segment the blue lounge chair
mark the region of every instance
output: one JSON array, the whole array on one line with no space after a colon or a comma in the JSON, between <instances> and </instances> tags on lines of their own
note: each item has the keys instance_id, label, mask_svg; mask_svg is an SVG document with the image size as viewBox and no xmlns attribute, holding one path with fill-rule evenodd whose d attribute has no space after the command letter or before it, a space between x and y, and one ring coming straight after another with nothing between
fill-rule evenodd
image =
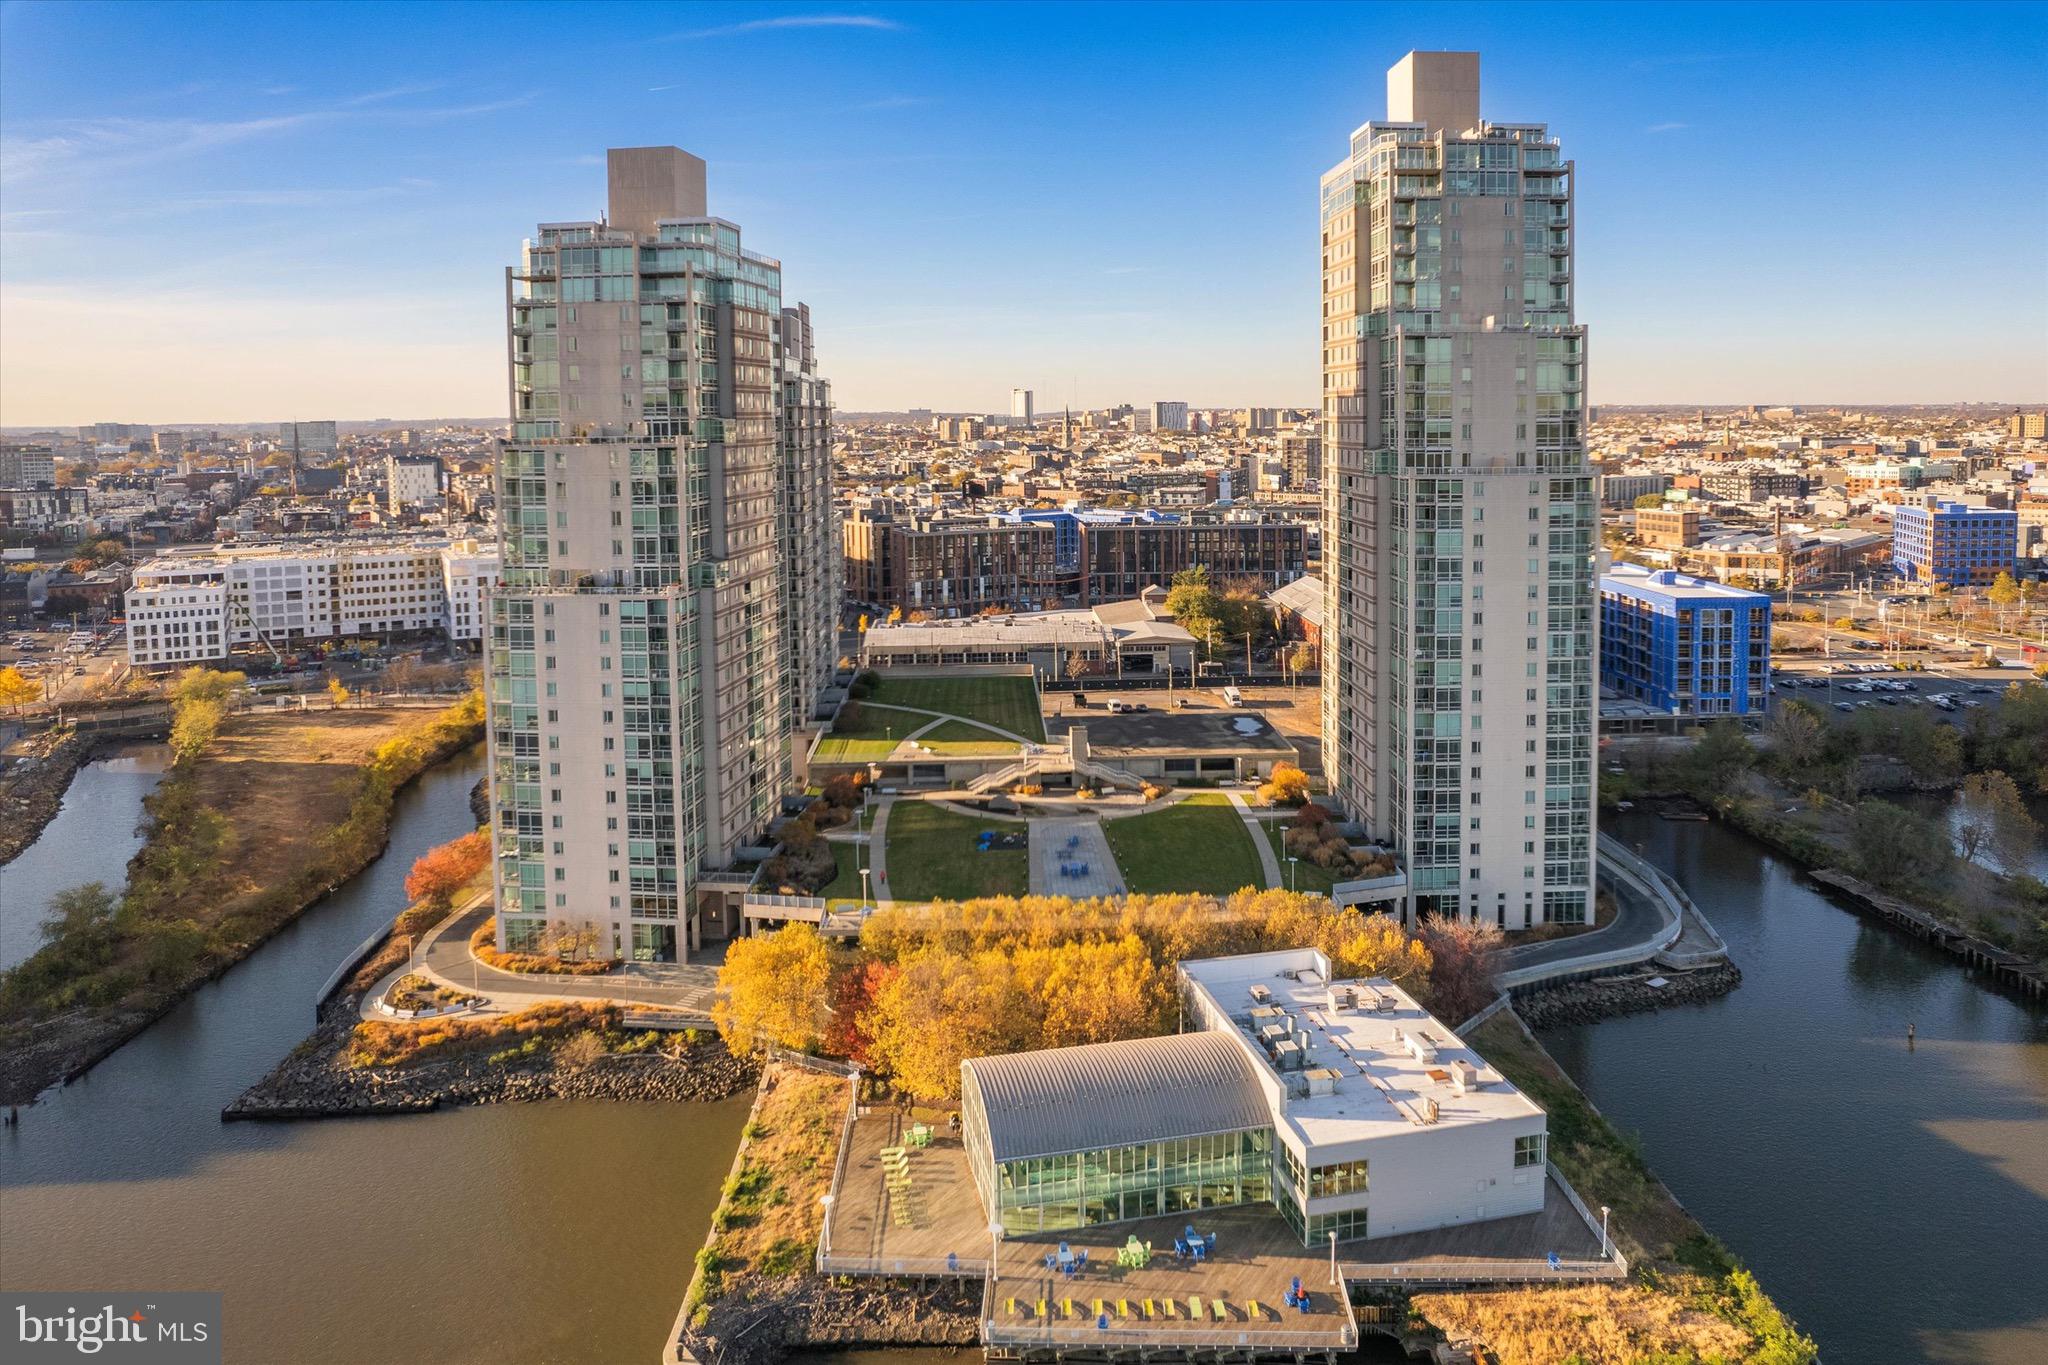
<instances>
[{"instance_id":1,"label":"blue lounge chair","mask_svg":"<svg viewBox=\"0 0 2048 1365\"><path fill-rule=\"evenodd\" d=\"M1190 1254L1189 1244L1183 1237L1175 1236L1174 1241L1174 1251L1177 1260L1186 1260Z\"/></svg>"}]
</instances>

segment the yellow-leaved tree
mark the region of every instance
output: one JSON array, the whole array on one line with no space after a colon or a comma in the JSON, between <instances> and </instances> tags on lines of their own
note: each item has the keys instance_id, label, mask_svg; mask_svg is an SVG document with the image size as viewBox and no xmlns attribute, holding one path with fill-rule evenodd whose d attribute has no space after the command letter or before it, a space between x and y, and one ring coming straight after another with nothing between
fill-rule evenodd
<instances>
[{"instance_id":1,"label":"yellow-leaved tree","mask_svg":"<svg viewBox=\"0 0 2048 1365\"><path fill-rule=\"evenodd\" d=\"M736 939L729 946L719 975L720 999L713 1005L713 1020L733 1052L751 1052L771 1045L799 1051L815 1048L828 1025L833 968L830 949L812 926L794 922L772 934Z\"/></svg>"}]
</instances>

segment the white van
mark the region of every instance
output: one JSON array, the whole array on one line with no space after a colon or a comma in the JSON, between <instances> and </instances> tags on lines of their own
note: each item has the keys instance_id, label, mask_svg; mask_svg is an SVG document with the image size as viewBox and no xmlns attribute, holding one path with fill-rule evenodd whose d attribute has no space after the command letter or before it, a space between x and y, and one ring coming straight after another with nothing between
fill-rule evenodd
<instances>
[{"instance_id":1,"label":"white van","mask_svg":"<svg viewBox=\"0 0 2048 1365\"><path fill-rule=\"evenodd\" d=\"M1242 695L1238 688L1233 685L1227 685L1221 691L1221 696L1227 705L1234 708L1242 707L1244 703Z\"/></svg>"}]
</instances>

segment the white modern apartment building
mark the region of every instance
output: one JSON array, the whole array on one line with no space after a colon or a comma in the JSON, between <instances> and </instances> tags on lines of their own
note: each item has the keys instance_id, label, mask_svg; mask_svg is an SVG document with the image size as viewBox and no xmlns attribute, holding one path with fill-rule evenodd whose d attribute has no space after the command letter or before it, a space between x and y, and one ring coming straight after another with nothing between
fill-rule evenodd
<instances>
[{"instance_id":1,"label":"white modern apartment building","mask_svg":"<svg viewBox=\"0 0 2048 1365\"><path fill-rule=\"evenodd\" d=\"M1012 425L1031 427L1035 424L1034 390L1015 387L1012 391L1010 416Z\"/></svg>"},{"instance_id":2,"label":"white modern apartment building","mask_svg":"<svg viewBox=\"0 0 2048 1365\"><path fill-rule=\"evenodd\" d=\"M487 667L496 890L501 944L526 949L558 923L596 931L599 953L670 962L738 927L729 865L760 842L792 783L792 731L833 669L840 539L829 483L829 386L817 375L808 312L783 305L781 263L742 248L739 227L709 215L704 161L671 146L610 150L608 214L595 220L543 223L506 276L513 437L501 447L496 476L505 581L490 597Z\"/></svg>"},{"instance_id":3,"label":"white modern apartment building","mask_svg":"<svg viewBox=\"0 0 2048 1365\"><path fill-rule=\"evenodd\" d=\"M1389 120L1364 124L1321 184L1325 518L1324 763L1335 800L1399 853L1409 880L1408 914L1456 914L1516 928L1587 919L1593 896L1596 506L1585 446L1586 337L1573 312L1573 167L1544 125L1492 123L1480 118L1478 54L1415 52L1389 70Z\"/></svg>"},{"instance_id":4,"label":"white modern apartment building","mask_svg":"<svg viewBox=\"0 0 2048 1365\"><path fill-rule=\"evenodd\" d=\"M442 498L442 468L439 460L429 456L410 456L391 454L386 459L386 488L387 510L395 514L407 507L422 507L438 504Z\"/></svg>"},{"instance_id":5,"label":"white modern apartment building","mask_svg":"<svg viewBox=\"0 0 2048 1365\"><path fill-rule=\"evenodd\" d=\"M179 666L222 661L239 649L291 651L309 642L367 636L383 637L439 630L452 640L480 640L484 601L497 572L497 550L469 541L417 538L404 540L264 543L169 551L138 567L125 601L129 660L139 668Z\"/></svg>"}]
</instances>

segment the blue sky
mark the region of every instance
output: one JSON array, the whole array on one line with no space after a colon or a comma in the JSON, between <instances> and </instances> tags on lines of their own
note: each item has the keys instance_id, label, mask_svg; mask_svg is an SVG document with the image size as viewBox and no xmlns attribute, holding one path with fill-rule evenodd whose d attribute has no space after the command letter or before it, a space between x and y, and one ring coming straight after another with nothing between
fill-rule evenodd
<instances>
[{"instance_id":1,"label":"blue sky","mask_svg":"<svg viewBox=\"0 0 2048 1365\"><path fill-rule=\"evenodd\" d=\"M704 5L191 6L0 3L0 423L503 414L502 270L536 222L597 215L606 146L675 142L709 160L712 211L741 223L748 245L784 259L788 294L810 302L841 408L1003 409L1012 384L1036 388L1041 409L1173 397L1204 404L1316 402L1317 182L1357 124L1384 115L1384 70L1411 47L1480 49L1488 118L1549 122L1579 166L1579 317L1590 326L1594 402L2043 400L2048 389L2048 8L2040 5L896 5L812 7Z\"/></svg>"}]
</instances>

